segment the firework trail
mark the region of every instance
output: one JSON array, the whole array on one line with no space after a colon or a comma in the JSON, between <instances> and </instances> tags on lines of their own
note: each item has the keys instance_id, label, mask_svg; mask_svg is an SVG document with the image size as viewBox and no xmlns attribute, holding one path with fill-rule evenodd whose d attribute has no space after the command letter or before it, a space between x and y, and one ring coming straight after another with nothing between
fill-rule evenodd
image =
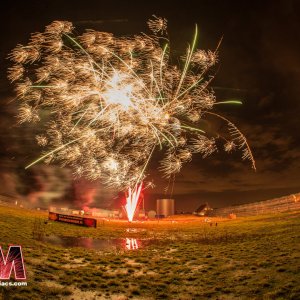
<instances>
[{"instance_id":1,"label":"firework trail","mask_svg":"<svg viewBox=\"0 0 300 300\"><path fill-rule=\"evenodd\" d=\"M140 194L142 187L142 183L136 186L135 187L133 191L132 190L130 187L128 190L128 195L126 198L126 203L125 208L129 222L132 222L133 220L134 214L135 214L139 199Z\"/></svg>"},{"instance_id":2,"label":"firework trail","mask_svg":"<svg viewBox=\"0 0 300 300\"><path fill-rule=\"evenodd\" d=\"M45 133L36 136L37 144L48 149L27 168L39 162L58 162L63 166L71 167L75 176L87 178L93 180L100 178L106 184L120 189L137 191L139 184L145 179L147 166L155 149L164 149L165 155L159 166L164 176L169 178L179 172L184 162L190 162L193 153L200 153L204 158L217 150L216 139L221 135L209 136L199 126L199 120L203 119L207 113L219 118L228 125L227 138L221 137L224 142L224 150L228 152L239 148L243 153L243 158L249 160L255 170L255 162L245 137L232 122L210 111L217 103L214 94L208 87L212 77L207 76L207 71L217 63L217 52L196 49L198 31L197 27L191 44L182 58L182 64L175 65L171 63L169 43L166 37L167 20L155 17L147 22L152 33L148 35L144 33L130 37L115 37L111 33L88 30L81 35L74 35L72 23L65 21L55 21L46 27L44 33L33 33L27 45L17 45L8 57L15 63L9 70L8 78L16 84L17 97L20 101L18 123L40 121L41 112L47 110L51 116L51 121L47 123Z\"/></svg>"}]
</instances>

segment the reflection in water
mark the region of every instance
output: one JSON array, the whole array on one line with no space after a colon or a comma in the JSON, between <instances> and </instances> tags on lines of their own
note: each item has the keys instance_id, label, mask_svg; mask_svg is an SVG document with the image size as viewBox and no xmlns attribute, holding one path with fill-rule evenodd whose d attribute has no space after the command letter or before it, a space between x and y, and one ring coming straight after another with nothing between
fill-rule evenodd
<instances>
[{"instance_id":1,"label":"reflection in water","mask_svg":"<svg viewBox=\"0 0 300 300\"><path fill-rule=\"evenodd\" d=\"M120 249L129 250L136 250L147 245L151 244L153 242L150 240L141 240L133 238L119 239L98 239L79 237L64 237L53 235L46 237L42 241L67 248L76 247L81 247L86 249L105 250L116 250Z\"/></svg>"},{"instance_id":2,"label":"reflection in water","mask_svg":"<svg viewBox=\"0 0 300 300\"><path fill-rule=\"evenodd\" d=\"M133 238L126 238L126 244L125 248L128 250L134 250L139 248L137 239Z\"/></svg>"}]
</instances>

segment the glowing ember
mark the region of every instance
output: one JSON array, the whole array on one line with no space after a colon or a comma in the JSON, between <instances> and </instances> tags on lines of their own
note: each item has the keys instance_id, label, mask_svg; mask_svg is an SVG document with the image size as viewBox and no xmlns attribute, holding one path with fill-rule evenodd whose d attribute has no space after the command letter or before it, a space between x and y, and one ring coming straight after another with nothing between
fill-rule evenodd
<instances>
[{"instance_id":1,"label":"glowing ember","mask_svg":"<svg viewBox=\"0 0 300 300\"><path fill-rule=\"evenodd\" d=\"M132 222L137 206L140 194L142 187L142 182L140 185L136 185L136 186L133 190L133 192L131 188L128 189L128 195L126 198L126 203L125 208L129 222Z\"/></svg>"}]
</instances>

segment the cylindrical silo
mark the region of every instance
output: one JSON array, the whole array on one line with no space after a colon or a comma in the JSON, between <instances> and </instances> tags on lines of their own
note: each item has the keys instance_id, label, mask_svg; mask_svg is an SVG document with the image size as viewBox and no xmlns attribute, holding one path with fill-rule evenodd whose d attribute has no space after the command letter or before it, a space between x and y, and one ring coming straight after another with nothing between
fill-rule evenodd
<instances>
[{"instance_id":1,"label":"cylindrical silo","mask_svg":"<svg viewBox=\"0 0 300 300\"><path fill-rule=\"evenodd\" d=\"M157 215L163 215L166 217L174 214L175 208L174 210L175 203L174 199L157 199Z\"/></svg>"}]
</instances>

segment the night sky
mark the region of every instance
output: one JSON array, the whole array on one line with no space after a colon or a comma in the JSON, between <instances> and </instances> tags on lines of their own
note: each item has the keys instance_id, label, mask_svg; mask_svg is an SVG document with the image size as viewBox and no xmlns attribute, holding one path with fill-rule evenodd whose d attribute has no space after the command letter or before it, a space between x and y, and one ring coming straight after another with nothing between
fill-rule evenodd
<instances>
[{"instance_id":1,"label":"night sky","mask_svg":"<svg viewBox=\"0 0 300 300\"><path fill-rule=\"evenodd\" d=\"M11 49L19 43L26 43L32 32L43 31L45 26L54 20L67 20L72 22L80 34L85 28L112 32L117 35L128 35L147 31L146 21L154 14L168 19L168 30L173 53L179 57L192 39L195 23L199 26L198 48L214 50L223 36L223 40L219 52L219 62L214 80L210 86L214 89L218 100L231 99L240 99L245 103L241 106L218 106L217 111L236 123L241 131L246 135L256 160L257 172L253 171L249 163L241 160L241 153L225 154L221 151L205 159L194 156L193 161L183 167L182 171L176 178L172 197L176 199L177 210L191 211L204 201L215 207L261 200L282 196L300 191L300 121L300 1L183 1L58 1L2 1L0 24L1 36L0 58L1 62L0 85L0 141L1 145L0 156L0 194L8 196L24 196L36 202L38 198L46 205L51 199L60 202L83 198L88 205L105 206L114 203L113 198L117 192L105 189L99 182L72 181L68 170L41 165L29 171L24 171L24 166L40 155L39 150L35 145L34 135L40 129L30 124L17 127L15 118L17 103L12 100L14 96L13 89L6 78L6 71L10 64L6 58ZM159 197L170 197L163 192L167 183L156 170L157 166L154 159L149 172L149 177L154 179L155 188L146 191L146 208L153 208L153 200Z\"/></svg>"}]
</instances>

